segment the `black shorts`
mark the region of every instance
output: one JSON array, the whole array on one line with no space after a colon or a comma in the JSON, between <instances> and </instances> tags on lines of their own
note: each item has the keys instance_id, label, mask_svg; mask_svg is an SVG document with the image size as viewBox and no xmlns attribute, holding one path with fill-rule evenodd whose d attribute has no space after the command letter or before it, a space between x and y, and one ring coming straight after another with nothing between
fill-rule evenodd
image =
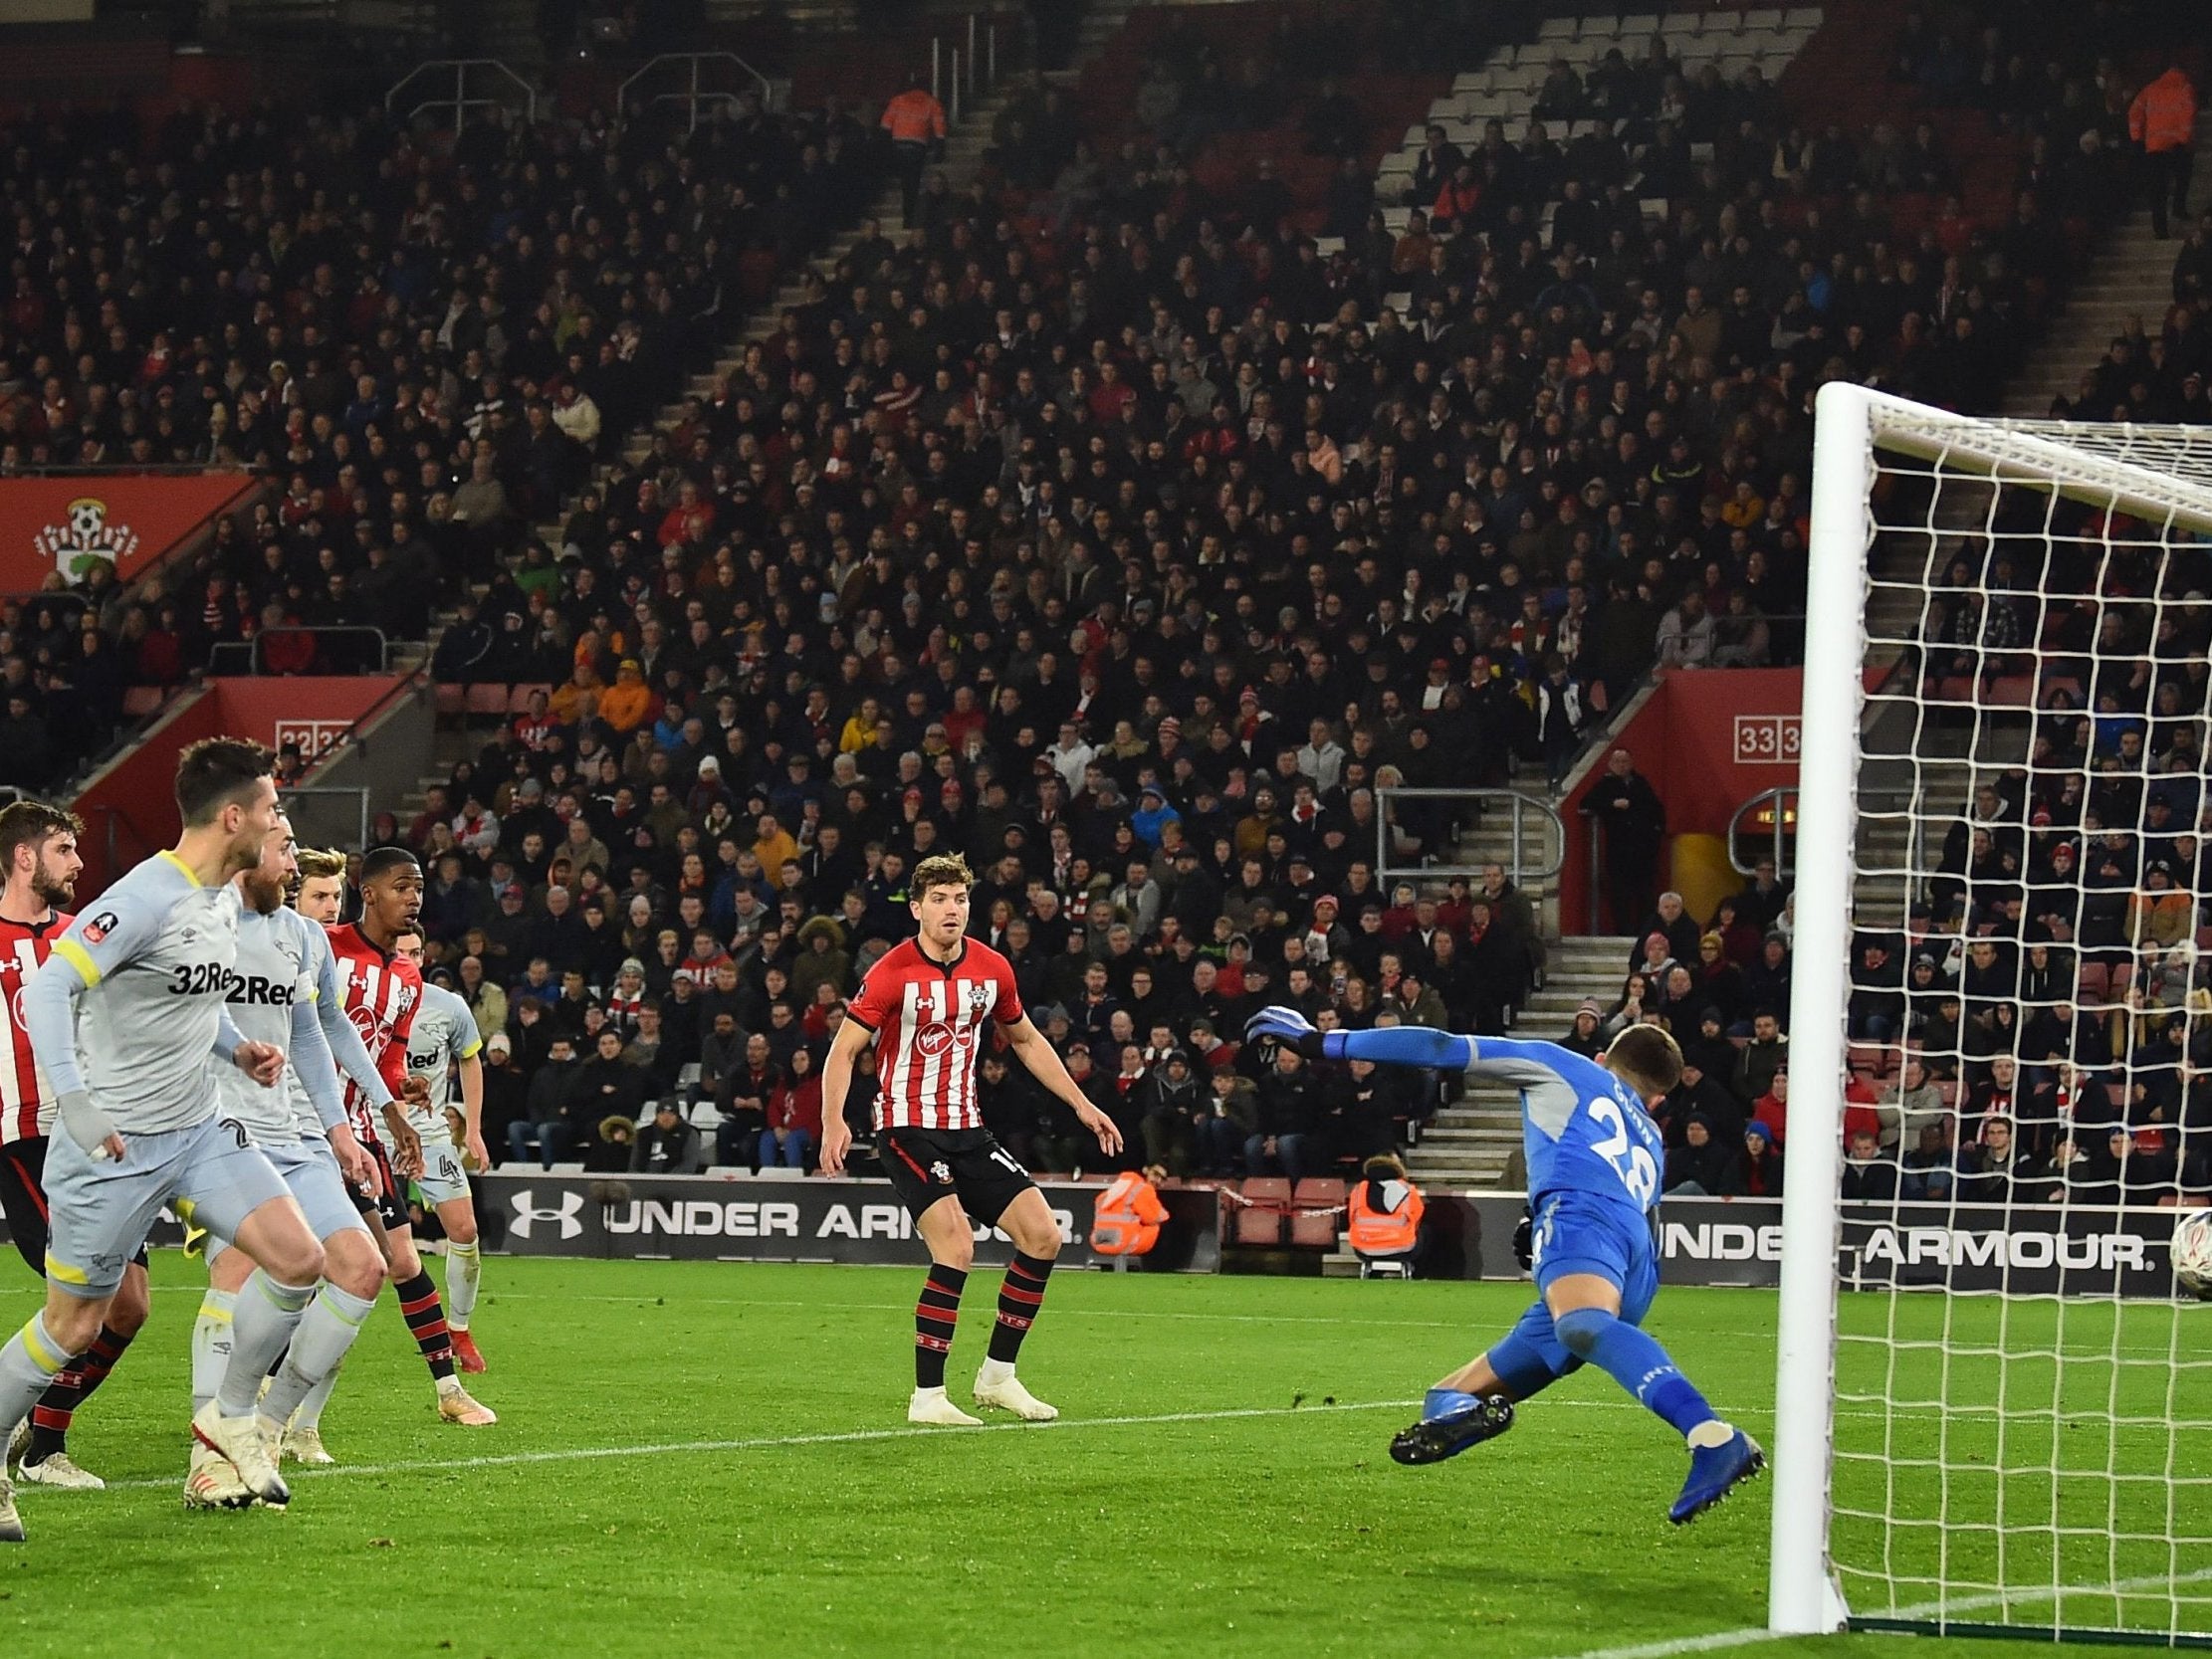
<instances>
[{"instance_id":1,"label":"black shorts","mask_svg":"<svg viewBox=\"0 0 2212 1659\"><path fill-rule=\"evenodd\" d=\"M372 1195L348 1182L348 1191L358 1212L364 1216L377 1215L386 1233L413 1224L404 1200L404 1189L397 1177L381 1139L372 1133L364 1134L357 1120L353 1126L356 1138L374 1164L377 1191Z\"/></svg>"},{"instance_id":2,"label":"black shorts","mask_svg":"<svg viewBox=\"0 0 2212 1659\"><path fill-rule=\"evenodd\" d=\"M0 1145L0 1211L5 1214L12 1242L34 1273L44 1279L49 1238L49 1205L43 1185L43 1169L50 1139L36 1136ZM147 1254L142 1242L131 1262L142 1268L147 1265Z\"/></svg>"},{"instance_id":3,"label":"black shorts","mask_svg":"<svg viewBox=\"0 0 2212 1659\"><path fill-rule=\"evenodd\" d=\"M879 1133L879 1160L899 1199L916 1219L947 1196L956 1196L971 1220L994 1226L1023 1192L1035 1189L1035 1182L989 1130L983 1128L944 1131L894 1128Z\"/></svg>"}]
</instances>

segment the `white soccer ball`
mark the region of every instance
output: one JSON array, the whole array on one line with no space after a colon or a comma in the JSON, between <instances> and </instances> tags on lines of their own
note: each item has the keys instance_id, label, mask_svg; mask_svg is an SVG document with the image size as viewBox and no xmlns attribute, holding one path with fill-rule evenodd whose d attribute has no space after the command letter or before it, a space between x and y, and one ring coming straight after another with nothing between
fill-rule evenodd
<instances>
[{"instance_id":1,"label":"white soccer ball","mask_svg":"<svg viewBox=\"0 0 2212 1659\"><path fill-rule=\"evenodd\" d=\"M2212 1209L2199 1209L2187 1213L2176 1226L2170 1247L2172 1266L2177 1281L2184 1290L2200 1300L2212 1301Z\"/></svg>"}]
</instances>

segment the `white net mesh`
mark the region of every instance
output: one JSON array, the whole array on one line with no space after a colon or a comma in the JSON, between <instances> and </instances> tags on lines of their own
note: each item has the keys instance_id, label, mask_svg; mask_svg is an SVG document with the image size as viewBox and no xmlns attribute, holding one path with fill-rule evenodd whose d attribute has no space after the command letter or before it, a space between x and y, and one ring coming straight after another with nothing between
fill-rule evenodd
<instances>
[{"instance_id":1,"label":"white net mesh","mask_svg":"<svg viewBox=\"0 0 2212 1659\"><path fill-rule=\"evenodd\" d=\"M1986 422L1899 410L1880 416L1870 519L1866 659L1871 678L1858 758L1844 1190L1830 1554L1855 1620L2188 1634L2212 1631L2212 1308L2177 1298L2165 1247L2178 1216L2212 1195L2212 999L2207 986L2205 737L2212 625L2212 431Z\"/></svg>"}]
</instances>

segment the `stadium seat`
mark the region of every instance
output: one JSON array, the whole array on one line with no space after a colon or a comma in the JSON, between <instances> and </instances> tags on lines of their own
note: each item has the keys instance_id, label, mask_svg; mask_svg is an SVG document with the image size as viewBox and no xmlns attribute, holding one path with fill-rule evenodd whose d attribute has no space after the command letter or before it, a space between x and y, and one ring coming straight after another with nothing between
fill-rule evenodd
<instances>
[{"instance_id":1,"label":"stadium seat","mask_svg":"<svg viewBox=\"0 0 2212 1659\"><path fill-rule=\"evenodd\" d=\"M466 713L471 716L505 717L509 710L509 688L501 684L471 685L467 690Z\"/></svg>"},{"instance_id":2,"label":"stadium seat","mask_svg":"<svg viewBox=\"0 0 2212 1659\"><path fill-rule=\"evenodd\" d=\"M436 712L440 717L466 714L468 687L458 683L440 683L436 689Z\"/></svg>"},{"instance_id":3,"label":"stadium seat","mask_svg":"<svg viewBox=\"0 0 2212 1659\"><path fill-rule=\"evenodd\" d=\"M1291 1195L1290 1243L1295 1246L1333 1248L1343 1227L1348 1188L1344 1180L1325 1177L1306 1177L1298 1182Z\"/></svg>"},{"instance_id":4,"label":"stadium seat","mask_svg":"<svg viewBox=\"0 0 2212 1659\"><path fill-rule=\"evenodd\" d=\"M1279 1177L1256 1177L1243 1182L1240 1193L1223 1198L1232 1209L1231 1242L1238 1246L1273 1247L1281 1244L1285 1215L1291 1199L1291 1182Z\"/></svg>"},{"instance_id":5,"label":"stadium seat","mask_svg":"<svg viewBox=\"0 0 2212 1659\"><path fill-rule=\"evenodd\" d=\"M125 693L122 704L122 712L127 719L143 719L157 712L166 700L168 694L165 688L142 686L129 688Z\"/></svg>"},{"instance_id":6,"label":"stadium seat","mask_svg":"<svg viewBox=\"0 0 2212 1659\"><path fill-rule=\"evenodd\" d=\"M553 689L548 683L519 683L512 688L508 697L507 712L519 715L529 713L531 695L542 692L550 697Z\"/></svg>"}]
</instances>

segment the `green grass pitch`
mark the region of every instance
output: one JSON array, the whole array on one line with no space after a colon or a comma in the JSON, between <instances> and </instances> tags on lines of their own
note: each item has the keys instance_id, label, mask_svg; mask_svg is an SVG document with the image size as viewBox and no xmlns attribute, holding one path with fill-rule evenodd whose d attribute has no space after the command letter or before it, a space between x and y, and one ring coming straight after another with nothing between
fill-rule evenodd
<instances>
[{"instance_id":1,"label":"green grass pitch","mask_svg":"<svg viewBox=\"0 0 2212 1659\"><path fill-rule=\"evenodd\" d=\"M0 1619L10 1654L459 1656L483 1659L686 1653L1569 1655L1738 1631L1764 1622L1765 1482L1683 1532L1663 1520L1684 1465L1678 1445L1600 1374L1579 1374L1527 1408L1512 1434L1438 1468L1401 1470L1384 1453L1423 1387L1498 1333L1526 1301L1520 1287L1066 1273L1055 1279L1022 1375L1065 1413L1059 1426L918 1431L904 1425L916 1270L489 1260L477 1329L493 1368L478 1382L503 1422L473 1433L436 1423L426 1376L387 1298L356 1348L325 1430L347 1471L299 1478L290 1514L186 1515L178 1505L196 1265L160 1256L153 1322L72 1438L81 1460L116 1483L108 1494L24 1493L31 1543L0 1555ZM1773 1297L1765 1292L1665 1292L1651 1327L1724 1409L1762 1437L1771 1433ZM2074 1434L2049 1413L2058 1367L2021 1362L2007 1468ZM1980 1642L1866 1636L1748 1646L1758 1654L1945 1656L2019 1651ZM997 1275L973 1279L951 1375L961 1398L982 1355ZM2192 1311L2130 1310L2131 1345L2212 1331ZM2096 1468L2149 1456L2144 1435L2094 1430L2079 1460ZM2027 1474L1953 1495L1990 1512L2007 1483L2016 1528L2038 1497ZM2121 1393L2163 1408L2165 1371L2123 1367ZM2108 1388L2074 1366L2061 1403L2104 1410ZM2067 1346L2108 1352L2112 1330L2075 1312ZM1923 1349L1904 1361L1939 1396L1970 1404ZM1900 1303L1917 1338L1940 1333L1941 1304ZM35 1296L17 1279L0 1313L21 1321ZM2001 1451L1991 1425L1984 1445L1953 1438L1954 1459ZM1887 1303L1846 1299L1847 1318L1862 1326ZM1955 1339L1986 1310L1953 1308ZM1995 1548L1978 1532L1953 1551Z\"/></svg>"}]
</instances>

